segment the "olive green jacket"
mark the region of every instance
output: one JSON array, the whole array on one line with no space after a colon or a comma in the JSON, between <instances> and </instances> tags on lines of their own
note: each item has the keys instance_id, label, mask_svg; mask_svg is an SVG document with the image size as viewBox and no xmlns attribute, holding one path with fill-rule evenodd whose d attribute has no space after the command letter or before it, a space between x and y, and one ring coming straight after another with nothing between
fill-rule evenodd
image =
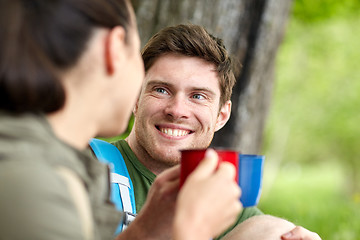
<instances>
[{"instance_id":1,"label":"olive green jacket","mask_svg":"<svg viewBox=\"0 0 360 240\"><path fill-rule=\"evenodd\" d=\"M43 115L28 114L19 116L13 116L0 110L0 239L49 239L53 240L88 239L112 239L116 228L122 217L122 213L116 211L114 206L109 201L109 178L108 168L94 159L89 152L77 150L58 139L54 134L49 124Z\"/></svg>"}]
</instances>

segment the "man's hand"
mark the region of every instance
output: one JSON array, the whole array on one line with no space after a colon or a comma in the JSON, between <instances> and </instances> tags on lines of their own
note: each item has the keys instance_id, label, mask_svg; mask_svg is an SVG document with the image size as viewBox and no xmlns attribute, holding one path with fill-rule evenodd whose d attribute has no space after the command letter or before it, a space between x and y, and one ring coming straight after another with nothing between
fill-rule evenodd
<instances>
[{"instance_id":1,"label":"man's hand","mask_svg":"<svg viewBox=\"0 0 360 240\"><path fill-rule=\"evenodd\" d=\"M292 223L284 219L283 219L269 215L258 215L250 218L238 225L223 238L225 240L246 240L250 239L255 240L276 240L280 239L285 240L322 240L317 234L306 229L302 227L296 226Z\"/></svg>"},{"instance_id":2,"label":"man's hand","mask_svg":"<svg viewBox=\"0 0 360 240\"><path fill-rule=\"evenodd\" d=\"M283 240L321 240L320 236L317 233L313 232L310 231L300 226L296 226L294 229L287 233L282 235L281 238Z\"/></svg>"}]
</instances>

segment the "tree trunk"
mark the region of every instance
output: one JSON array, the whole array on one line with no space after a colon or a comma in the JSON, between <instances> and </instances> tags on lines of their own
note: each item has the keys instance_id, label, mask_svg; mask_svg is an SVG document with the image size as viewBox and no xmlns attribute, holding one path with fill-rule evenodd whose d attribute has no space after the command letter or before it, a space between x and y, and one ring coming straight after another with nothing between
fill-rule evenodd
<instances>
[{"instance_id":1,"label":"tree trunk","mask_svg":"<svg viewBox=\"0 0 360 240\"><path fill-rule=\"evenodd\" d=\"M192 23L202 25L212 34L223 39L229 51L243 66L242 70L237 77L237 82L234 88L232 99L233 105L231 118L224 128L214 135L213 146L229 148L247 153L259 153L261 147L263 132L272 94L274 78L274 66L276 53L283 36L292 1L287 0L177 0L132 0L135 9L141 38L143 44L156 32L164 27L181 23Z\"/></svg>"}]
</instances>

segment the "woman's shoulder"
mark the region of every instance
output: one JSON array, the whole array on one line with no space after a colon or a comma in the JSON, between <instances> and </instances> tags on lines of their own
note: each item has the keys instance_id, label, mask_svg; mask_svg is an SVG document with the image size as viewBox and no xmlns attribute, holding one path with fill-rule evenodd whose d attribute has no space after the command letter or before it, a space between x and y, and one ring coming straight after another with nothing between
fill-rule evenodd
<instances>
[{"instance_id":1,"label":"woman's shoulder","mask_svg":"<svg viewBox=\"0 0 360 240\"><path fill-rule=\"evenodd\" d=\"M74 236L81 237L81 231L78 230L81 226L78 220L77 211L65 180L57 173L56 169L51 166L40 161L29 162L23 161L7 161L2 160L0 163L0 190L1 194L0 203L0 213L1 211L0 222L7 223L0 227L2 233L6 236L19 236L16 229L20 229L24 237L48 237L52 239L59 239L55 236L59 233L62 239L73 238Z\"/></svg>"}]
</instances>

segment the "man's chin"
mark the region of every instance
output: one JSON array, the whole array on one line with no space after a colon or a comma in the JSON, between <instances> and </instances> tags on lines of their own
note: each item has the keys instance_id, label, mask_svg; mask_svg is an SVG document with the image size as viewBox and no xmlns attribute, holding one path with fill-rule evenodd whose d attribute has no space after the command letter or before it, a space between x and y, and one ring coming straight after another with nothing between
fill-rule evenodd
<instances>
[{"instance_id":1,"label":"man's chin","mask_svg":"<svg viewBox=\"0 0 360 240\"><path fill-rule=\"evenodd\" d=\"M159 160L166 164L170 166L174 166L180 163L181 158L181 154L180 151L177 150L171 151L168 150L168 151L160 153L159 156Z\"/></svg>"}]
</instances>

